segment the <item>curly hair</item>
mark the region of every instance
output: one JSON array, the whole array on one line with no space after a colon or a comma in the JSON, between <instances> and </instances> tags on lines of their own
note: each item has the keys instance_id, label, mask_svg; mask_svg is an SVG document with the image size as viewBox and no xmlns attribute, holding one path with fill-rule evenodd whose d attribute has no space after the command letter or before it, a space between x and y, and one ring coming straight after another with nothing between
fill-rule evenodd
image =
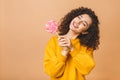
<instances>
[{"instance_id":1,"label":"curly hair","mask_svg":"<svg viewBox=\"0 0 120 80\"><path fill-rule=\"evenodd\" d=\"M68 13L61 19L61 23L60 23L58 28L59 34L59 35L63 35L67 34L67 33L69 30L69 26L73 18L74 18L80 15L84 14L88 14L92 20L92 24L90 26L86 31L89 33L87 34L79 34L78 37L80 40L80 44L86 46L87 46L88 49L91 48L94 50L96 50L97 49L99 44L100 44L99 41L99 28L98 24L99 26L99 21L97 15L96 17L94 10L93 12L90 8L84 7L80 7L76 9L71 10L69 13Z\"/></svg>"}]
</instances>

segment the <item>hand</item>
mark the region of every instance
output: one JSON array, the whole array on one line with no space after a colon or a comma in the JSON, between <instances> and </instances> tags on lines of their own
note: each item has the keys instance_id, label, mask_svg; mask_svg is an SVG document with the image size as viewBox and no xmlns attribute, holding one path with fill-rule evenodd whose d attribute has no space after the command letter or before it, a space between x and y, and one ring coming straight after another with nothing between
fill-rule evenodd
<instances>
[{"instance_id":1,"label":"hand","mask_svg":"<svg viewBox=\"0 0 120 80\"><path fill-rule=\"evenodd\" d=\"M71 44L70 39L65 36L59 36L58 39L58 43L60 47L61 45L62 49L62 55L67 56L68 52L69 54Z\"/></svg>"},{"instance_id":2,"label":"hand","mask_svg":"<svg viewBox=\"0 0 120 80\"><path fill-rule=\"evenodd\" d=\"M65 48L70 48L71 44L70 39L65 36L59 36L58 41L58 43L62 48L67 49Z\"/></svg>"}]
</instances>

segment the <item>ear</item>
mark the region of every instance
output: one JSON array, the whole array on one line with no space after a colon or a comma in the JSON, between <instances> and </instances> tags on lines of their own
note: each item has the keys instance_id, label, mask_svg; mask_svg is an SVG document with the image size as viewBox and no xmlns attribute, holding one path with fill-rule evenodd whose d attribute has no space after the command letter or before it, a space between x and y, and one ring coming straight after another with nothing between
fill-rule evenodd
<instances>
[{"instance_id":1,"label":"ear","mask_svg":"<svg viewBox=\"0 0 120 80\"><path fill-rule=\"evenodd\" d=\"M82 32L82 34L88 34L88 32Z\"/></svg>"}]
</instances>

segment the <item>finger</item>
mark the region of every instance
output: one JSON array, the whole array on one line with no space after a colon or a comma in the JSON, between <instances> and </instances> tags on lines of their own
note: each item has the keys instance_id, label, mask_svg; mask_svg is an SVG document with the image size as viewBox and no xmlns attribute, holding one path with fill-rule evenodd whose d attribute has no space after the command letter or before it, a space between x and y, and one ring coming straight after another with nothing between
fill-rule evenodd
<instances>
[{"instance_id":1,"label":"finger","mask_svg":"<svg viewBox=\"0 0 120 80\"><path fill-rule=\"evenodd\" d=\"M65 47L67 47L67 44L60 44L60 46Z\"/></svg>"},{"instance_id":2,"label":"finger","mask_svg":"<svg viewBox=\"0 0 120 80\"><path fill-rule=\"evenodd\" d=\"M59 42L59 44L68 44L68 43L64 41L65 42Z\"/></svg>"},{"instance_id":3,"label":"finger","mask_svg":"<svg viewBox=\"0 0 120 80\"><path fill-rule=\"evenodd\" d=\"M64 39L60 39L59 41L62 42L66 42L68 40Z\"/></svg>"},{"instance_id":4,"label":"finger","mask_svg":"<svg viewBox=\"0 0 120 80\"><path fill-rule=\"evenodd\" d=\"M60 42L59 45L62 46L66 46L67 48L68 44L69 43L64 42Z\"/></svg>"},{"instance_id":5,"label":"finger","mask_svg":"<svg viewBox=\"0 0 120 80\"><path fill-rule=\"evenodd\" d=\"M65 36L59 36L58 39L65 39Z\"/></svg>"}]
</instances>

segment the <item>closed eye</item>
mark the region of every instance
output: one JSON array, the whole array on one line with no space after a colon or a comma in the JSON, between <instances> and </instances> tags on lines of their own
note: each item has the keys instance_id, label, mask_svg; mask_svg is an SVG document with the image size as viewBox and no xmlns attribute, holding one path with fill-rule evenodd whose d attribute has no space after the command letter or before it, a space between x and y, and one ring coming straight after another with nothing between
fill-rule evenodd
<instances>
[{"instance_id":1,"label":"closed eye","mask_svg":"<svg viewBox=\"0 0 120 80\"><path fill-rule=\"evenodd\" d=\"M88 26L88 25L86 21L82 21L82 23L84 26ZM79 19L82 20L82 16L78 16Z\"/></svg>"},{"instance_id":2,"label":"closed eye","mask_svg":"<svg viewBox=\"0 0 120 80\"><path fill-rule=\"evenodd\" d=\"M88 26L87 22L85 21L83 21L84 26Z\"/></svg>"},{"instance_id":3,"label":"closed eye","mask_svg":"<svg viewBox=\"0 0 120 80\"><path fill-rule=\"evenodd\" d=\"M85 25L87 24L83 23L84 26L87 26Z\"/></svg>"},{"instance_id":4,"label":"closed eye","mask_svg":"<svg viewBox=\"0 0 120 80\"><path fill-rule=\"evenodd\" d=\"M86 20L83 20L85 26L88 26L88 24ZM81 14L80 18L82 19L83 17Z\"/></svg>"}]
</instances>

